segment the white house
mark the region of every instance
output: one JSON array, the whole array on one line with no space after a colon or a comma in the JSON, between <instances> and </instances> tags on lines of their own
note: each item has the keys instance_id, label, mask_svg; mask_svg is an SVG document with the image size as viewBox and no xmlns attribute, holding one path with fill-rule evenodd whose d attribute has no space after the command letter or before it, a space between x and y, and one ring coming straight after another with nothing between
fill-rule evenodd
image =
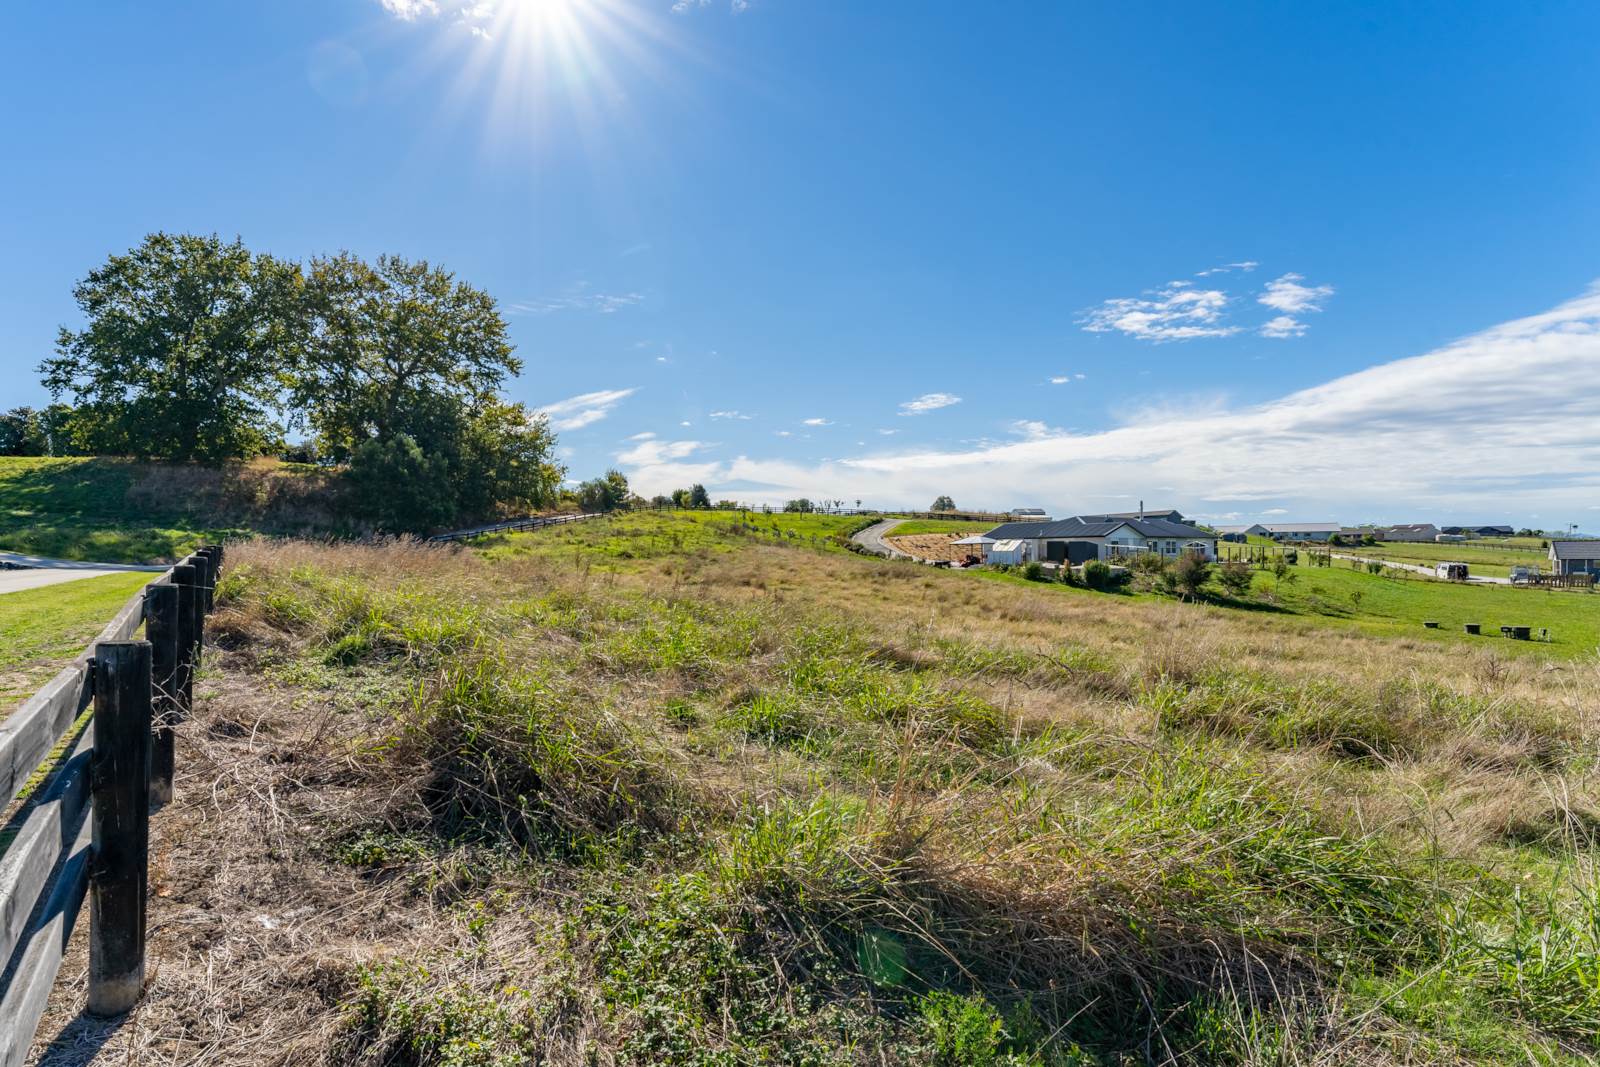
<instances>
[{"instance_id":1,"label":"white house","mask_svg":"<svg viewBox=\"0 0 1600 1067\"><path fill-rule=\"evenodd\" d=\"M1162 519L1122 519L1097 516L1081 516L1047 523L1007 522L983 535L997 541L989 550L989 561L997 562L995 552L1002 541L1019 540L1028 546L1027 559L1075 565L1093 559L1112 559L1151 551L1172 559L1187 552L1196 552L1209 560L1216 559L1217 535L1195 527Z\"/></svg>"},{"instance_id":2,"label":"white house","mask_svg":"<svg viewBox=\"0 0 1600 1067\"><path fill-rule=\"evenodd\" d=\"M1255 536L1265 537L1270 535L1267 527L1259 523L1245 525L1230 525L1213 527L1221 535L1234 535L1246 537Z\"/></svg>"},{"instance_id":3,"label":"white house","mask_svg":"<svg viewBox=\"0 0 1600 1067\"><path fill-rule=\"evenodd\" d=\"M1403 524L1389 527L1379 532L1379 540L1390 542L1435 542L1441 531L1433 523L1418 523L1416 524Z\"/></svg>"},{"instance_id":4,"label":"white house","mask_svg":"<svg viewBox=\"0 0 1600 1067\"><path fill-rule=\"evenodd\" d=\"M1334 522L1299 522L1289 523L1263 524L1269 536L1279 541L1326 541L1341 531L1341 524Z\"/></svg>"}]
</instances>

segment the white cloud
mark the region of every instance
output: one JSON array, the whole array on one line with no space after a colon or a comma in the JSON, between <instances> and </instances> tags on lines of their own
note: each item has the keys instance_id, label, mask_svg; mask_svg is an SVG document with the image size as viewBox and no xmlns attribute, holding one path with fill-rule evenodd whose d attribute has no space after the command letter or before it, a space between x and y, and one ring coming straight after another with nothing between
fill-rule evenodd
<instances>
[{"instance_id":1,"label":"white cloud","mask_svg":"<svg viewBox=\"0 0 1600 1067\"><path fill-rule=\"evenodd\" d=\"M1221 289L1197 289L1185 281L1174 281L1141 297L1111 299L1092 309L1079 322L1087 332L1119 332L1135 338L1159 342L1230 336L1239 332L1240 327L1224 325L1221 320L1229 298Z\"/></svg>"},{"instance_id":2,"label":"white cloud","mask_svg":"<svg viewBox=\"0 0 1600 1067\"><path fill-rule=\"evenodd\" d=\"M1288 509L1279 507L1277 508L1271 508L1263 510L1261 514L1269 516L1276 516L1288 514Z\"/></svg>"},{"instance_id":3,"label":"white cloud","mask_svg":"<svg viewBox=\"0 0 1600 1067\"><path fill-rule=\"evenodd\" d=\"M901 404L899 414L903 416L911 416L918 415L960 403L961 398L952 394L940 392L926 394Z\"/></svg>"},{"instance_id":4,"label":"white cloud","mask_svg":"<svg viewBox=\"0 0 1600 1067\"><path fill-rule=\"evenodd\" d=\"M786 438L792 436L792 432L788 430L779 430L775 432L775 436Z\"/></svg>"},{"instance_id":5,"label":"white cloud","mask_svg":"<svg viewBox=\"0 0 1600 1067\"><path fill-rule=\"evenodd\" d=\"M736 410L724 410L722 411L713 411L709 413L709 418L716 419L749 421L754 417L750 415L742 413Z\"/></svg>"},{"instance_id":6,"label":"white cloud","mask_svg":"<svg viewBox=\"0 0 1600 1067\"><path fill-rule=\"evenodd\" d=\"M831 421L821 417L814 417L802 420L802 425L813 427L821 427L831 425Z\"/></svg>"},{"instance_id":7,"label":"white cloud","mask_svg":"<svg viewBox=\"0 0 1600 1067\"><path fill-rule=\"evenodd\" d=\"M536 411L548 417L552 428L557 431L567 431L580 429L606 418L616 405L636 392L634 388L600 391L583 394L543 406Z\"/></svg>"},{"instance_id":8,"label":"white cloud","mask_svg":"<svg viewBox=\"0 0 1600 1067\"><path fill-rule=\"evenodd\" d=\"M1031 440L1037 440L1060 435L1062 431L1052 428L1042 421L1032 420L1016 420L1011 425L1012 431L1016 434Z\"/></svg>"},{"instance_id":9,"label":"white cloud","mask_svg":"<svg viewBox=\"0 0 1600 1067\"><path fill-rule=\"evenodd\" d=\"M735 482L766 485L765 498L776 501L820 491L887 507L915 505L944 492L979 506L1002 507L1014 499L1040 500L1061 510L1092 511L1158 481L1173 488L1161 503L1197 513L1229 513L1267 501L1297 514L1348 521L1437 521L1458 513L1491 513L1517 523L1536 514L1577 517L1600 495L1600 374L1600 290L1600 286L1549 311L1496 326L1420 356L1390 362L1254 406L1206 410L1099 431L982 444L966 449L884 452L814 464L746 456L707 465L663 464L638 489L648 495L696 480L709 485Z\"/></svg>"},{"instance_id":10,"label":"white cloud","mask_svg":"<svg viewBox=\"0 0 1600 1067\"><path fill-rule=\"evenodd\" d=\"M1262 336L1270 338L1286 338L1302 336L1306 330L1306 324L1288 315L1281 315L1273 318L1261 326L1258 331Z\"/></svg>"},{"instance_id":11,"label":"white cloud","mask_svg":"<svg viewBox=\"0 0 1600 1067\"><path fill-rule=\"evenodd\" d=\"M899 430L888 428L879 428L876 433L885 436L890 436L896 434Z\"/></svg>"},{"instance_id":12,"label":"white cloud","mask_svg":"<svg viewBox=\"0 0 1600 1067\"><path fill-rule=\"evenodd\" d=\"M646 468L685 458L704 447L701 442L689 440L669 441L651 439L642 441L630 448L617 453L615 458L620 463L633 467Z\"/></svg>"},{"instance_id":13,"label":"white cloud","mask_svg":"<svg viewBox=\"0 0 1600 1067\"><path fill-rule=\"evenodd\" d=\"M545 315L563 311L583 311L609 315L642 302L646 298L639 292L607 293L593 291L585 282L570 287L557 296L516 302L506 306L507 312L512 315Z\"/></svg>"},{"instance_id":14,"label":"white cloud","mask_svg":"<svg viewBox=\"0 0 1600 1067\"><path fill-rule=\"evenodd\" d=\"M412 20L424 15L436 17L439 13L439 6L436 0L380 0L384 9L404 20Z\"/></svg>"},{"instance_id":15,"label":"white cloud","mask_svg":"<svg viewBox=\"0 0 1600 1067\"><path fill-rule=\"evenodd\" d=\"M639 441L653 439L656 435L652 432L647 431L635 434L629 437L628 440Z\"/></svg>"},{"instance_id":16,"label":"white cloud","mask_svg":"<svg viewBox=\"0 0 1600 1067\"><path fill-rule=\"evenodd\" d=\"M1051 384L1067 384L1072 380L1070 376L1053 376L1049 380Z\"/></svg>"},{"instance_id":17,"label":"white cloud","mask_svg":"<svg viewBox=\"0 0 1600 1067\"><path fill-rule=\"evenodd\" d=\"M1205 277L1221 273L1229 273L1235 270L1248 273L1256 269L1260 264L1255 261L1246 261L1231 263L1197 272L1195 277Z\"/></svg>"},{"instance_id":18,"label":"white cloud","mask_svg":"<svg viewBox=\"0 0 1600 1067\"><path fill-rule=\"evenodd\" d=\"M1323 302L1334 294L1334 288L1328 285L1308 286L1300 284L1304 279L1302 275L1295 273L1287 273L1266 285L1265 291L1258 297L1258 303L1287 314L1293 314L1310 311L1321 311Z\"/></svg>"}]
</instances>

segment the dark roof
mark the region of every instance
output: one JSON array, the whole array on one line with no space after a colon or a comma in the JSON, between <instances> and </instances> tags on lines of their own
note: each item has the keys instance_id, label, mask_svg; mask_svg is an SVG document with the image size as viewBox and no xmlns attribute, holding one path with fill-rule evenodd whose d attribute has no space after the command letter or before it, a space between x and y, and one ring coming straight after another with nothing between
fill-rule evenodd
<instances>
[{"instance_id":1,"label":"dark roof","mask_svg":"<svg viewBox=\"0 0 1600 1067\"><path fill-rule=\"evenodd\" d=\"M1215 535L1191 526L1160 519L1126 519L1094 515L1075 517L1046 523L1013 522L1003 524L987 532L985 536L998 539L1017 538L1102 538L1125 525L1146 538L1198 539L1215 540Z\"/></svg>"},{"instance_id":2,"label":"dark roof","mask_svg":"<svg viewBox=\"0 0 1600 1067\"><path fill-rule=\"evenodd\" d=\"M1091 515L1077 516L1085 521L1099 520L1103 521L1117 519L1127 520L1132 519L1159 519L1169 521L1182 521L1183 515L1176 509L1147 509L1141 511L1118 513L1098 513Z\"/></svg>"},{"instance_id":3,"label":"dark roof","mask_svg":"<svg viewBox=\"0 0 1600 1067\"><path fill-rule=\"evenodd\" d=\"M1588 540L1552 540L1549 545L1555 559L1562 560L1589 560L1600 559L1600 539Z\"/></svg>"}]
</instances>

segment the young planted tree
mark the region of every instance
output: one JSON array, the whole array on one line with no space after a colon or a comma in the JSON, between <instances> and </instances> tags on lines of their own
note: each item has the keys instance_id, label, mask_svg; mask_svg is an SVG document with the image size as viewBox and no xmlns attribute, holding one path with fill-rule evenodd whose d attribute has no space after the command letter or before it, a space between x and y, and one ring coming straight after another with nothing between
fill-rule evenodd
<instances>
[{"instance_id":1,"label":"young planted tree","mask_svg":"<svg viewBox=\"0 0 1600 1067\"><path fill-rule=\"evenodd\" d=\"M248 251L238 239L227 243L217 236L154 234L126 254L114 255L75 286L74 296L87 322L81 330L60 329L56 356L41 363L43 382L57 398L70 394L76 407L67 426L76 447L95 452L181 460L215 461L259 454L276 445L282 433L274 418L295 330L302 281L298 266Z\"/></svg>"}]
</instances>

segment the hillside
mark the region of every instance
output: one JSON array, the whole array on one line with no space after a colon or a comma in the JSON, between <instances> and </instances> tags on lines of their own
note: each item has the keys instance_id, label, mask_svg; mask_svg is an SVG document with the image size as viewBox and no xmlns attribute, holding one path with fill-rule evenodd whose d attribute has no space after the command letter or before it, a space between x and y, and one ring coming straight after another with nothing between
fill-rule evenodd
<instances>
[{"instance_id":1,"label":"hillside","mask_svg":"<svg viewBox=\"0 0 1600 1067\"><path fill-rule=\"evenodd\" d=\"M0 549L58 558L121 562L171 562L201 543L254 532L297 535L340 531L335 487L325 471L266 460L215 467L151 463L105 458L36 458L0 457Z\"/></svg>"},{"instance_id":2,"label":"hillside","mask_svg":"<svg viewBox=\"0 0 1600 1067\"><path fill-rule=\"evenodd\" d=\"M844 1064L1029 1065L1592 1062L1600 1035L1600 901L1591 863L1600 813L1592 803L1600 675L1563 649L1464 640L1393 617L1320 615L1306 599L1385 579L1338 569L1302 573L1270 610L1175 602L862 559L836 547L855 520L814 516L642 515L490 540L475 549L256 543L231 553L198 715L181 732L179 801L155 820L152 935L159 972L141 1009L105 1040L96 1063L226 1046L230 1063L450 1064ZM58 990L60 1026L75 1009Z\"/></svg>"}]
</instances>

